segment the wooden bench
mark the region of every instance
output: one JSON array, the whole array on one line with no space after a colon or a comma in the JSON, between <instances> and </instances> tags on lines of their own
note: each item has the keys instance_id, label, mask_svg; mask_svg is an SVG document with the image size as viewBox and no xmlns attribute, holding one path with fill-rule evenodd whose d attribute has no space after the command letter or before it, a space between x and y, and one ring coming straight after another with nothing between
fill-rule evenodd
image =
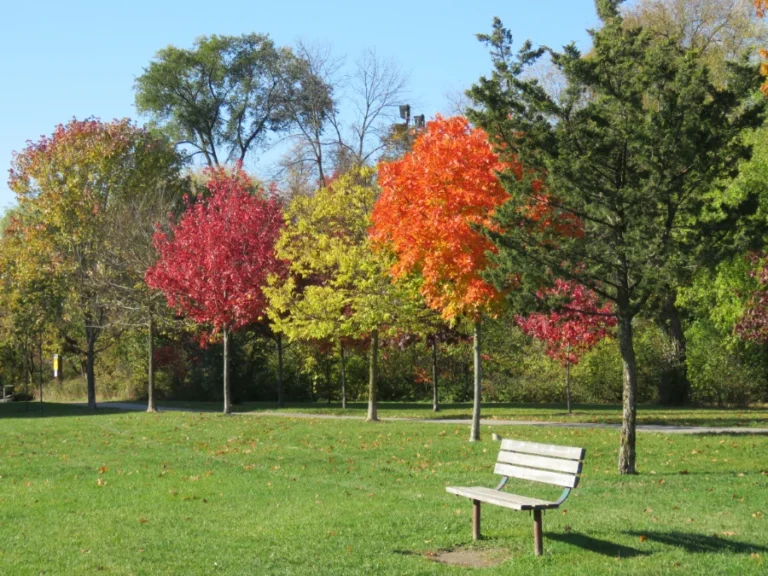
<instances>
[{"instance_id":1,"label":"wooden bench","mask_svg":"<svg viewBox=\"0 0 768 576\"><path fill-rule=\"evenodd\" d=\"M447 492L471 499L473 504L473 540L480 539L480 508L481 502L521 511L532 511L534 520L534 549L537 556L541 555L543 550L542 531L542 511L557 508L565 501L571 490L577 486L585 452L584 448L553 445L503 439L494 472L502 477L501 481L495 489L483 487L446 487ZM556 501L548 501L517 495L502 491L510 478L534 481L564 487L564 491Z\"/></svg>"}]
</instances>

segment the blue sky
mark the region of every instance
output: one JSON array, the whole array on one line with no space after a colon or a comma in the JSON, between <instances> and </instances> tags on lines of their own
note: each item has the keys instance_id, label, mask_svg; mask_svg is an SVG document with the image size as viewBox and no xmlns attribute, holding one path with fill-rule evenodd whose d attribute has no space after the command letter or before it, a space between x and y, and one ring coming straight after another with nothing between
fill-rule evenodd
<instances>
[{"instance_id":1,"label":"blue sky","mask_svg":"<svg viewBox=\"0 0 768 576\"><path fill-rule=\"evenodd\" d=\"M67 1L6 2L0 18L0 65L3 80L0 92L0 209L14 203L6 182L13 151L22 149L27 141L51 133L56 124L94 115L106 120L128 116L140 120L133 105L133 82L158 49L170 44L188 48L197 36L215 34L268 33L278 45L290 45L298 39L331 43L334 54L353 60L366 48L375 48L379 56L396 61L409 76L410 101L420 103L413 113L425 113L428 117L450 108L445 93L461 91L491 69L485 48L475 39L475 33L489 31L493 16L500 16L518 43L529 37L536 43L559 47L573 40L583 49L590 45L586 30L597 23L593 0L512 0L414 1L392 0L377 3L282 0L233 0L220 4L195 0ZM250 167L258 172L258 161Z\"/></svg>"}]
</instances>

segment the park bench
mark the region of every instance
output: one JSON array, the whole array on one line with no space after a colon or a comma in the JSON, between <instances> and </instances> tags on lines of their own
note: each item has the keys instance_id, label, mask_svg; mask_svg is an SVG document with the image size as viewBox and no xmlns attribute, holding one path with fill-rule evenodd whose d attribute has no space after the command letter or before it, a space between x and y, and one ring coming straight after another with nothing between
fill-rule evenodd
<instances>
[{"instance_id":1,"label":"park bench","mask_svg":"<svg viewBox=\"0 0 768 576\"><path fill-rule=\"evenodd\" d=\"M571 490L577 486L585 452L583 448L554 445L503 439L494 472L503 477L495 489L483 487L447 487L446 490L450 493L471 499L473 506L473 540L480 539L480 503L485 503L515 510L532 512L534 521L534 549L537 556L541 555L543 550L542 531L542 511L557 508L565 501ZM510 478L533 481L564 487L564 491L556 501L548 501L517 495L502 491Z\"/></svg>"}]
</instances>

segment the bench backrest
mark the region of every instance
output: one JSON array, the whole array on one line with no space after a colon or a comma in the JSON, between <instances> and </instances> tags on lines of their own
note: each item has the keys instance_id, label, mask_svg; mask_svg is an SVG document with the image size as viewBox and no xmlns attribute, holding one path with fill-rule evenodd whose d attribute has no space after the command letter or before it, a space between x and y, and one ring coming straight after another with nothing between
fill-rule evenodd
<instances>
[{"instance_id":1,"label":"bench backrest","mask_svg":"<svg viewBox=\"0 0 768 576\"><path fill-rule=\"evenodd\" d=\"M494 472L503 476L546 483L573 489L577 486L585 452L583 448L553 445L503 439Z\"/></svg>"}]
</instances>

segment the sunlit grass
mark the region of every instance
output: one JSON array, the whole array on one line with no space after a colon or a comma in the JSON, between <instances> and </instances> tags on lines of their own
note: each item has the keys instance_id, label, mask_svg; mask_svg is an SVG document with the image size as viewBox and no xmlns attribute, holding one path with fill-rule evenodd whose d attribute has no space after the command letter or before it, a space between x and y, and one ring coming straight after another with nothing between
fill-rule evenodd
<instances>
[{"instance_id":1,"label":"sunlit grass","mask_svg":"<svg viewBox=\"0 0 768 576\"><path fill-rule=\"evenodd\" d=\"M44 415L18 413L19 406L0 405L0 574L465 574L466 569L435 564L430 553L456 547L506 549L509 558L497 567L483 569L482 574L761 574L768 563L768 437L642 435L638 444L638 477L619 477L616 473L616 431L493 427L493 431L523 439L587 447L584 481L562 508L544 515L545 557L533 557L530 516L489 506L483 508L484 541L471 542L471 507L466 500L444 493L445 485L496 485L492 465L498 446L485 426L483 443L468 444L466 426L402 423L367 424L360 422L179 413L129 413L88 415L83 409L46 405ZM549 488L514 485L513 491L550 497Z\"/></svg>"}]
</instances>

